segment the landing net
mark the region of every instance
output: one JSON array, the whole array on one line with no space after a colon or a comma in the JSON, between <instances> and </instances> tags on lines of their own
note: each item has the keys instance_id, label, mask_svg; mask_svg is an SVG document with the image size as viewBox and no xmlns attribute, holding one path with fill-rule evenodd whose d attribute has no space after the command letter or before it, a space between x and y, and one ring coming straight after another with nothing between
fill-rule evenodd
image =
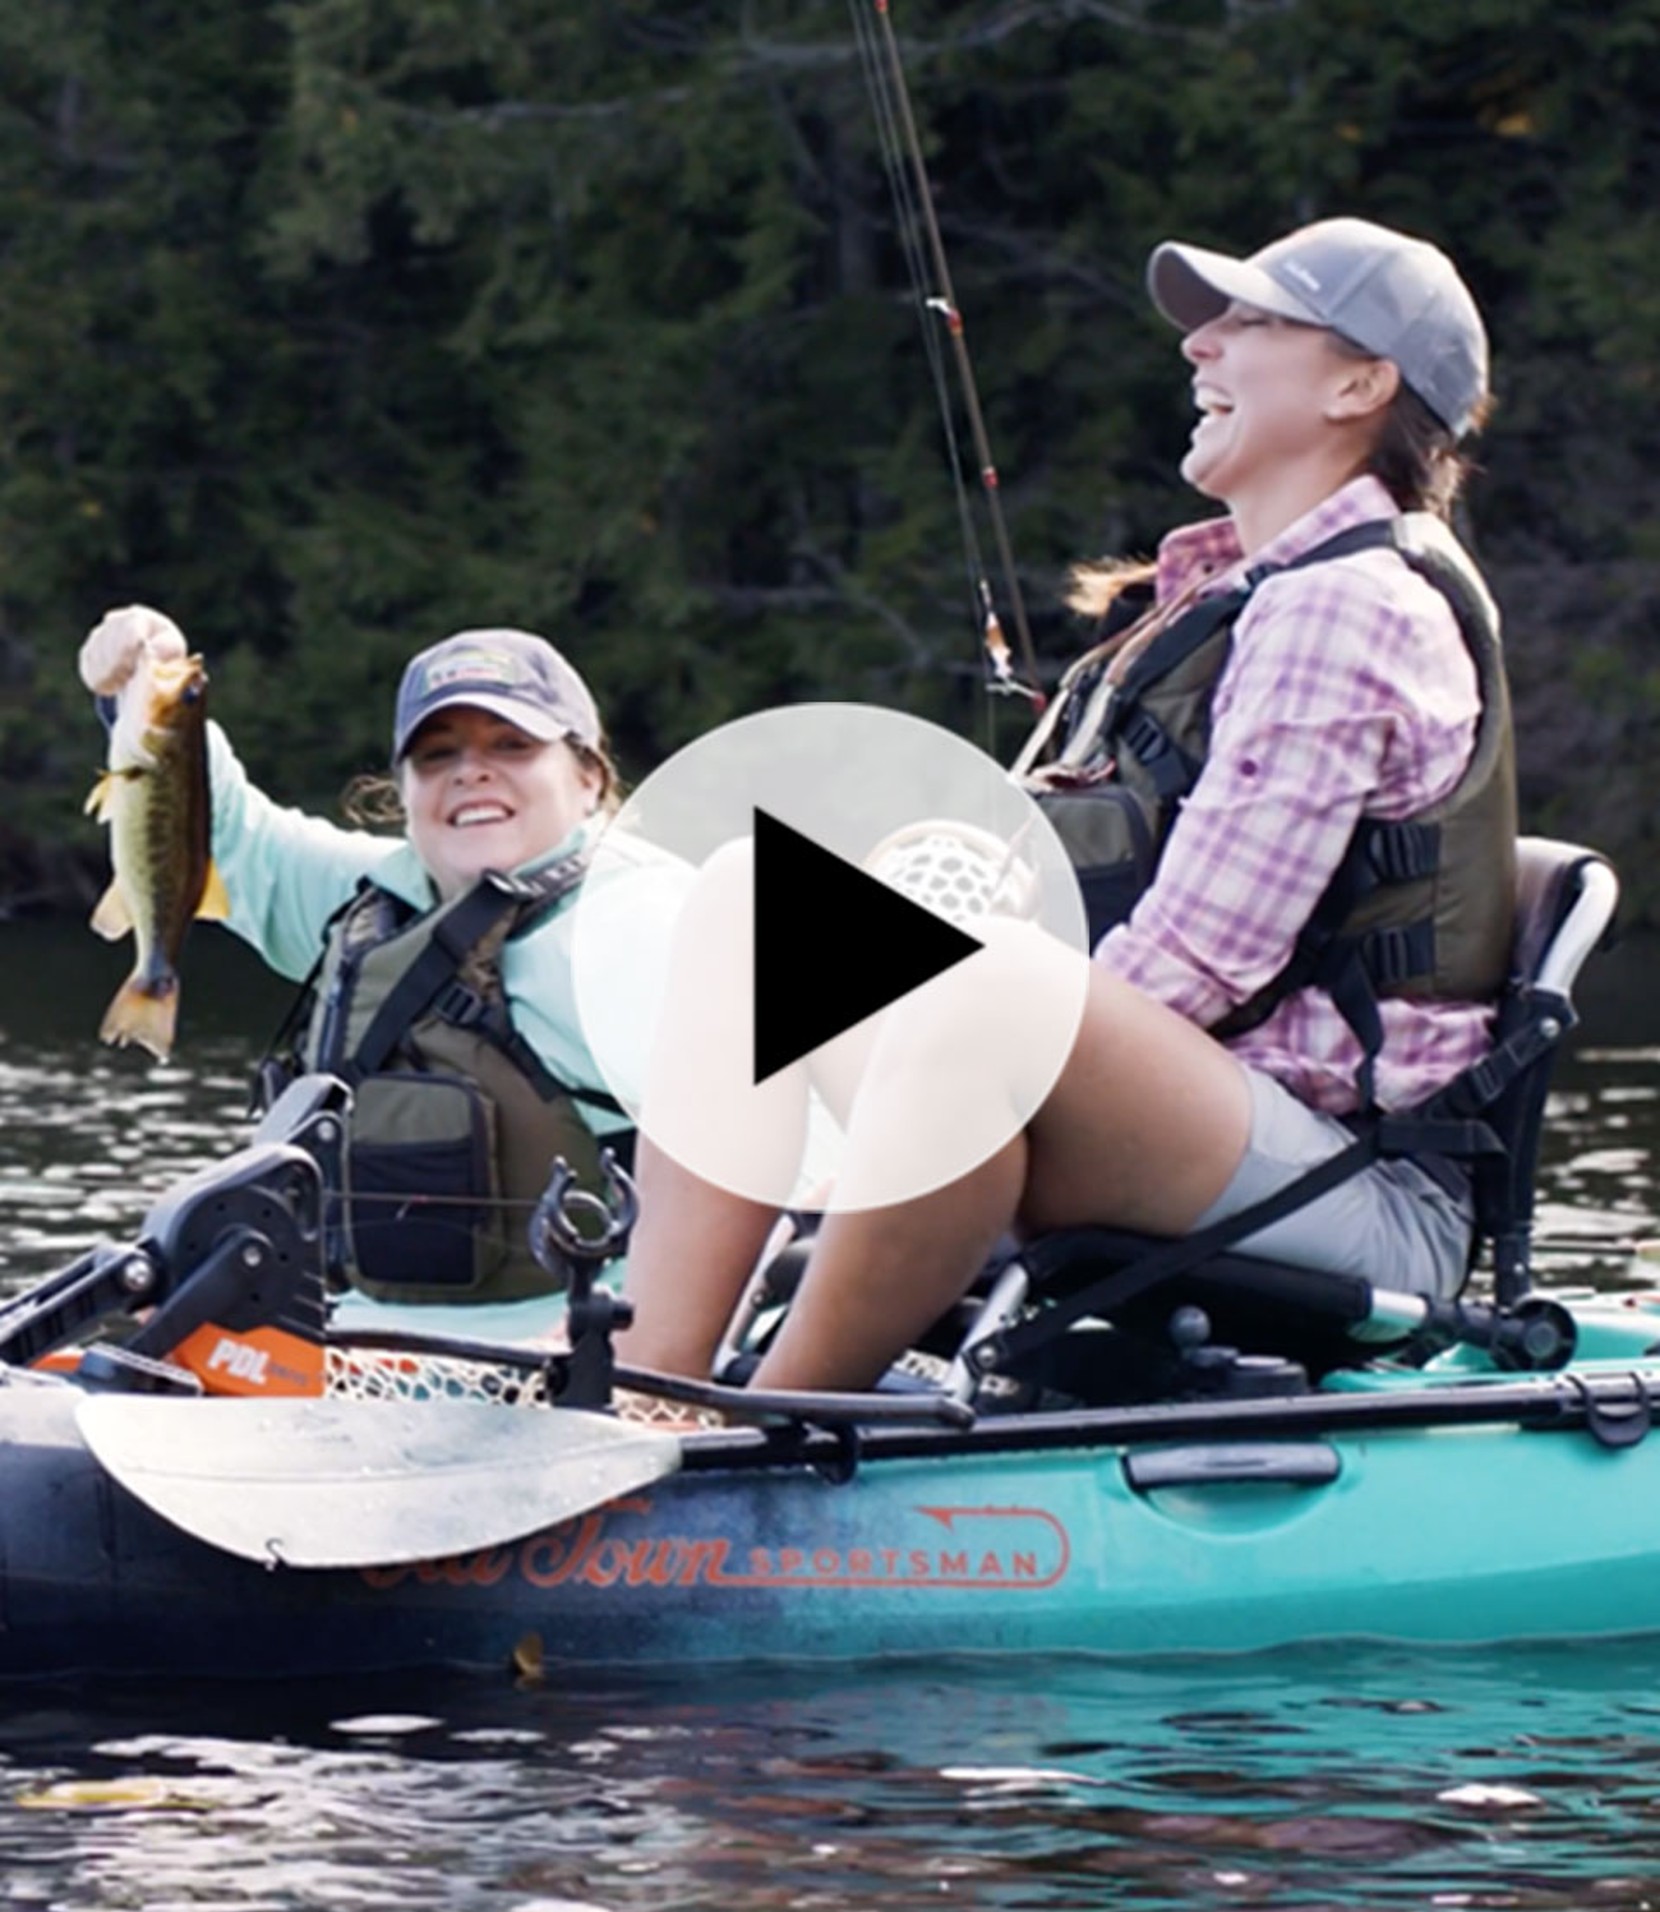
<instances>
[{"instance_id":1,"label":"landing net","mask_svg":"<svg viewBox=\"0 0 1660 1912\"><path fill-rule=\"evenodd\" d=\"M551 1405L544 1373L443 1355L332 1347L325 1348L325 1394L331 1398L404 1401L464 1400L508 1407L546 1407Z\"/></svg>"},{"instance_id":2,"label":"landing net","mask_svg":"<svg viewBox=\"0 0 1660 1912\"><path fill-rule=\"evenodd\" d=\"M325 1348L325 1394L330 1398L388 1401L463 1400L513 1408L554 1406L544 1372L526 1371L453 1356L360 1348ZM611 1404L620 1420L683 1429L724 1426L724 1418L716 1412L625 1389L616 1389Z\"/></svg>"}]
</instances>

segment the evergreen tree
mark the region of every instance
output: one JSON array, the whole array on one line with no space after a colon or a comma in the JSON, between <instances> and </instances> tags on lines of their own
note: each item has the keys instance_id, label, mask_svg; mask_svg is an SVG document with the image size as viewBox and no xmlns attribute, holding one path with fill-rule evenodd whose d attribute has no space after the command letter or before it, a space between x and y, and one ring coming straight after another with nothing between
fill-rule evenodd
<instances>
[{"instance_id":1,"label":"evergreen tree","mask_svg":"<svg viewBox=\"0 0 1660 1912\"><path fill-rule=\"evenodd\" d=\"M0 0L0 407L9 455L0 469L0 746L14 869L26 842L94 839L75 814L97 746L71 672L78 636L109 604L144 599L172 611L211 660L215 703L257 775L286 797L326 805L351 772L383 761L392 684L410 651L451 629L500 622L540 628L571 652L602 696L633 774L723 718L792 697L853 697L901 706L983 735L970 526L1009 622L942 319L918 302L942 288L894 205L893 84L874 0L697 0L667 8L624 0L227 0L215 9ZM1166 236L1246 250L1305 218L1354 211L1434 237L1459 259L1491 320L1498 401L1469 527L1509 615L1530 822L1605 841L1641 893L1656 810L1645 742L1660 693L1644 647L1660 612L1655 523L1656 0L1628 0L1598 16L1505 0L893 0L894 27L1038 644L1050 670L1081 638L1059 605L1068 562L1104 552L1142 553L1195 506L1174 473L1191 417L1176 341L1141 289L1146 252Z\"/></svg>"}]
</instances>

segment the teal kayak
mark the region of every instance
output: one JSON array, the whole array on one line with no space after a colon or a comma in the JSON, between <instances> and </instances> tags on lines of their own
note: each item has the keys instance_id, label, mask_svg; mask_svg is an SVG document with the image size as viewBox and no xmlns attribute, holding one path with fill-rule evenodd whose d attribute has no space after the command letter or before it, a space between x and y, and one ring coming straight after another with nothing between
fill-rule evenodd
<instances>
[{"instance_id":1,"label":"teal kayak","mask_svg":"<svg viewBox=\"0 0 1660 1912\"><path fill-rule=\"evenodd\" d=\"M0 1310L0 1676L295 1677L427 1668L631 1668L975 1653L1236 1654L1313 1641L1387 1640L1439 1645L1599 1638L1660 1632L1660 1298L1540 1295L1529 1282L1533 1166L1554 1051L1573 1022L1570 985L1614 909L1613 874L1584 851L1524 841L1518 962L1489 1057L1407 1124L1371 1131L1369 1147L1422 1138L1469 1159L1487 1266L1468 1301L1439 1303L1322 1273L1254 1262L1227 1241L1150 1242L1093 1231L1015 1246L962 1308L868 1395L766 1394L742 1385L744 1363L789 1300L787 1253L764 1271L736 1317L717 1384L626 1370L610 1350L618 1305L597 1264L627 1236L623 1210L559 1243L574 1272L559 1344L537 1331L486 1340L489 1317L391 1321L329 1297L329 1219L347 1090L327 1077L294 1084L247 1148L168 1193L132 1243L103 1245ZM567 1177L557 1173L531 1230L564 1228Z\"/></svg>"},{"instance_id":2,"label":"teal kayak","mask_svg":"<svg viewBox=\"0 0 1660 1912\"><path fill-rule=\"evenodd\" d=\"M1660 1311L1604 1304L1577 1312L1584 1355L1552 1375L1502 1374L1460 1353L1420 1371L1361 1370L1288 1395L983 1417L966 1429L903 1423L828 1430L801 1424L668 1434L678 1467L546 1525L437 1558L312 1568L241 1557L156 1513L95 1456L82 1425L88 1394L71 1382L19 1381L1 1390L0 1675L298 1676L406 1668L578 1663L589 1668L850 1659L949 1652L1234 1653L1314 1640L1381 1639L1437 1644L1602 1637L1660 1630L1660 1441L1648 1429L1660 1391ZM217 1426L249 1403L164 1402L196 1417L191 1453L213 1451ZM602 1419L577 1409L492 1409L504 1422ZM430 1402L436 1440L465 1404Z\"/></svg>"}]
</instances>

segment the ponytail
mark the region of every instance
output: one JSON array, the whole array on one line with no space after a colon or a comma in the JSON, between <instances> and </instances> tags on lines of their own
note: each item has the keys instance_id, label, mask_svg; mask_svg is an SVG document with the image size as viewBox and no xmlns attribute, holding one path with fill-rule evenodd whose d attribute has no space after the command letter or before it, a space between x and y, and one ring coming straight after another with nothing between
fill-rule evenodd
<instances>
[{"instance_id":1,"label":"ponytail","mask_svg":"<svg viewBox=\"0 0 1660 1912\"><path fill-rule=\"evenodd\" d=\"M1456 438L1416 393L1402 385L1395 395L1365 468L1384 485L1402 511L1427 510L1447 521L1473 466L1459 450ZM1487 407L1485 400L1472 430L1485 421Z\"/></svg>"}]
</instances>

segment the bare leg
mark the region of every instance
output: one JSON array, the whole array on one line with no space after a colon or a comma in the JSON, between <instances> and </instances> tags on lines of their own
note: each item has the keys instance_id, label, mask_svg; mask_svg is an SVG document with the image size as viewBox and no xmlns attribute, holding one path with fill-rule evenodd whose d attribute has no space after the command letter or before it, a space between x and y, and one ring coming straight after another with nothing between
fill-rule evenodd
<instances>
[{"instance_id":1,"label":"bare leg","mask_svg":"<svg viewBox=\"0 0 1660 1912\"><path fill-rule=\"evenodd\" d=\"M785 1326L754 1377L764 1387L857 1387L869 1385L916 1334L967 1289L997 1237L1018 1222L1034 1228L1110 1223L1171 1235L1181 1234L1226 1185L1241 1159L1248 1133L1249 1101L1243 1075L1223 1048L1182 1019L1101 970L1092 969L1078 1041L1049 1096L1022 1135L951 1186L905 1204L834 1215L818 1237L805 1279ZM887 1147L932 1096L919 1086L962 1061L966 1014L985 1014L985 999L963 1000L983 979L984 972L956 989L935 983L920 1010L885 1022L849 1128L849 1171L863 1147ZM1042 955L1022 986L1043 987ZM975 1092L995 1096L1000 1086L991 1081Z\"/></svg>"},{"instance_id":2,"label":"bare leg","mask_svg":"<svg viewBox=\"0 0 1660 1912\"><path fill-rule=\"evenodd\" d=\"M1245 1073L1224 1047L1189 1022L1129 985L1095 968L1079 1039L1055 1087L1029 1127L1030 1163L1018 1222L1028 1232L1094 1224L1113 1225L1179 1237L1225 1188L1240 1164L1249 1136L1251 1108Z\"/></svg>"},{"instance_id":3,"label":"bare leg","mask_svg":"<svg viewBox=\"0 0 1660 1912\"><path fill-rule=\"evenodd\" d=\"M773 1205L749 1199L696 1175L640 1132L634 1166L641 1211L631 1237L626 1288L636 1308L635 1325L617 1338L618 1357L632 1364L701 1378L708 1375L715 1350L780 1211ZM823 1048L824 1090L840 1110L849 1107L875 1028L862 1025ZM803 1069L779 1080L775 1122L781 1133L799 1125L809 1079Z\"/></svg>"},{"instance_id":4,"label":"bare leg","mask_svg":"<svg viewBox=\"0 0 1660 1912\"><path fill-rule=\"evenodd\" d=\"M810 1077L806 1061L778 1072L758 1089L752 1083L753 874L750 844L728 845L705 864L679 926L657 1050L652 1059L635 1167L641 1210L630 1244L626 1290L636 1309L635 1324L617 1338L618 1357L632 1365L703 1378L780 1209L737 1188L786 1190L796 1175L806 1139ZM839 1112L851 1104L878 1023L873 1017L819 1048L811 1078ZM732 1186L687 1169L683 1155L703 1166L722 1158L711 1144L719 1137Z\"/></svg>"},{"instance_id":5,"label":"bare leg","mask_svg":"<svg viewBox=\"0 0 1660 1912\"><path fill-rule=\"evenodd\" d=\"M1007 1225L1019 1201L1027 1149L1019 1137L964 1179L904 1204L828 1215L815 1241L807 1275L776 1339L758 1368L753 1383L758 1388L861 1388L873 1383L897 1355L961 1297Z\"/></svg>"},{"instance_id":6,"label":"bare leg","mask_svg":"<svg viewBox=\"0 0 1660 1912\"><path fill-rule=\"evenodd\" d=\"M1242 1073L1220 1044L1096 965L1084 964L1084 1007L1076 1040L1054 1083L1016 1081L1029 1067L1023 1045L988 1038L1009 1028L1009 1007L1024 991L1057 992L1076 986L1082 957L1023 925L1004 925L977 957L839 1043L824 1058L823 1087L835 1107L851 1104L839 1194L848 1197L820 1231L800 1293L755 1378L760 1387L867 1386L912 1339L967 1289L996 1239L1007 1230L1104 1223L1178 1236L1222 1190L1238 1165L1248 1134L1249 1098ZM700 1178L643 1138L639 1160L642 1214L630 1260L629 1290L640 1315L618 1349L632 1363L703 1376L777 1211ZM748 1064L747 993L736 992L723 1011L699 996L664 1017L675 1047L670 1065L690 1087L718 1095L738 1052ZM968 1173L909 1201L853 1208L860 1187L891 1188L885 1169L943 1118L959 1139L987 1136L985 1157ZM799 1149L808 1082L799 1067L744 1105L744 1147ZM734 858L699 890L725 932L749 901L748 865ZM1022 1128L1010 1108L1031 1108L1043 1098Z\"/></svg>"},{"instance_id":7,"label":"bare leg","mask_svg":"<svg viewBox=\"0 0 1660 1912\"><path fill-rule=\"evenodd\" d=\"M701 1378L709 1374L715 1350L778 1211L747 1200L699 1178L659 1150L642 1133L635 1158L641 1212L630 1243L627 1292L636 1309L636 1324L616 1338L617 1357L630 1364Z\"/></svg>"},{"instance_id":8,"label":"bare leg","mask_svg":"<svg viewBox=\"0 0 1660 1912\"><path fill-rule=\"evenodd\" d=\"M742 1195L683 1166L687 1158L705 1166L722 1144L730 1157L732 1186L743 1188L742 1171L756 1169L761 1186L788 1186L802 1149L808 1089L805 1066L780 1071L759 1093L752 1086L753 854L749 842L736 842L715 853L702 868L677 927L657 1045L651 1059L635 1165L641 1212L630 1243L626 1288L636 1310L636 1324L617 1338L617 1355L631 1364L705 1377L726 1323L777 1214L777 1207Z\"/></svg>"}]
</instances>

